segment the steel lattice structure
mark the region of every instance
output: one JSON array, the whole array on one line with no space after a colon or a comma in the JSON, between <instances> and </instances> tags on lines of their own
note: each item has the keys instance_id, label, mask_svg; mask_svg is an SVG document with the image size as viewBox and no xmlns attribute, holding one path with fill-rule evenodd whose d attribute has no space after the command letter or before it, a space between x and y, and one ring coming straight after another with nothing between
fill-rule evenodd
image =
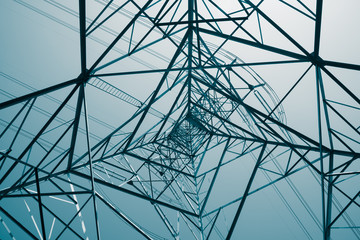
<instances>
[{"instance_id":1,"label":"steel lattice structure","mask_svg":"<svg viewBox=\"0 0 360 240\"><path fill-rule=\"evenodd\" d=\"M0 239L258 239L266 237L280 239L360 239L360 120L359 77L360 63L350 58L337 61L321 49L326 48L324 21L335 17L324 10L329 3L321 1L282 1L148 0L81 0L77 2L54 0L37 1L15 0L13 5L59 27L67 35L76 34L76 75L38 90L28 80L22 81L3 70L0 74L2 82L0 108ZM15 92L15 87L26 91Z\"/></svg>"}]
</instances>

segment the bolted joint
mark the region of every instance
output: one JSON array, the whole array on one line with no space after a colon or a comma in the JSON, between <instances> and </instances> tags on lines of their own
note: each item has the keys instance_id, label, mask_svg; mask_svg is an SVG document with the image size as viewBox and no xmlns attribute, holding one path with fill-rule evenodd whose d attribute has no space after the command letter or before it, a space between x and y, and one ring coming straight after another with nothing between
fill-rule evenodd
<instances>
[{"instance_id":1,"label":"bolted joint","mask_svg":"<svg viewBox=\"0 0 360 240\"><path fill-rule=\"evenodd\" d=\"M86 83L90 78L90 72L87 68L86 71L82 73L81 72L77 79L79 83Z\"/></svg>"},{"instance_id":2,"label":"bolted joint","mask_svg":"<svg viewBox=\"0 0 360 240\"><path fill-rule=\"evenodd\" d=\"M310 55L310 60L314 65L319 66L323 65L323 59L319 56L317 55L316 57L315 52L312 52Z\"/></svg>"}]
</instances>

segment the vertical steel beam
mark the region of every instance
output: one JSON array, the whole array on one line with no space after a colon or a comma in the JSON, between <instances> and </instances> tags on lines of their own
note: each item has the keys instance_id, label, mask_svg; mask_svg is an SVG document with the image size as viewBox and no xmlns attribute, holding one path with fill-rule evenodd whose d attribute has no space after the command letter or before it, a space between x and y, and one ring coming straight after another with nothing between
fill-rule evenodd
<instances>
[{"instance_id":1,"label":"vertical steel beam","mask_svg":"<svg viewBox=\"0 0 360 240\"><path fill-rule=\"evenodd\" d=\"M80 90L79 90L77 103L75 115L73 130L72 131L72 135L70 144L69 157L67 166L67 170L71 170L69 169L71 168L74 155L75 148L78 131L80 121L82 105L84 98L84 92L83 87L84 89L84 84L80 84Z\"/></svg>"},{"instance_id":2,"label":"vertical steel beam","mask_svg":"<svg viewBox=\"0 0 360 240\"><path fill-rule=\"evenodd\" d=\"M35 168L35 173L36 183L37 191L38 203L39 211L41 222L42 234L43 240L44 240L48 239L46 238L45 225L43 212L42 205L41 195L40 188L38 173L38 168Z\"/></svg>"},{"instance_id":3,"label":"vertical steel beam","mask_svg":"<svg viewBox=\"0 0 360 240\"><path fill-rule=\"evenodd\" d=\"M234 217L233 221L227 235L226 240L230 240L236 225L241 212L243 208L248 195L249 195L249 192L254 179L257 171L262 161L262 158L266 148L267 144L265 142L262 147L261 151L257 160L254 167L251 175L244 193L237 210Z\"/></svg>"},{"instance_id":4,"label":"vertical steel beam","mask_svg":"<svg viewBox=\"0 0 360 240\"><path fill-rule=\"evenodd\" d=\"M315 59L319 56L320 38L321 28L322 12L323 4L323 0L317 0L316 10L316 14L315 31L314 48L314 55Z\"/></svg>"},{"instance_id":5,"label":"vertical steel beam","mask_svg":"<svg viewBox=\"0 0 360 240\"><path fill-rule=\"evenodd\" d=\"M316 67L316 85L317 105L317 116L318 124L319 144L320 164L320 168L321 188L321 200L322 212L323 232L323 239L326 240L326 218L326 213L325 192L325 179L324 164L323 147L322 128L321 107L321 97L319 83L318 79L319 77L319 69L320 68Z\"/></svg>"},{"instance_id":6,"label":"vertical steel beam","mask_svg":"<svg viewBox=\"0 0 360 240\"><path fill-rule=\"evenodd\" d=\"M86 9L85 0L79 0L79 16L80 36L80 47L81 67L81 72L84 76L86 72Z\"/></svg>"},{"instance_id":7,"label":"vertical steel beam","mask_svg":"<svg viewBox=\"0 0 360 240\"><path fill-rule=\"evenodd\" d=\"M189 70L188 71L187 83L188 89L188 102L187 105L189 114L190 112L191 92L191 85L192 71L191 69L192 65L193 37L193 25L194 5L194 0L188 0L188 32L189 30L188 39L188 57L187 55L188 66Z\"/></svg>"},{"instance_id":8,"label":"vertical steel beam","mask_svg":"<svg viewBox=\"0 0 360 240\"><path fill-rule=\"evenodd\" d=\"M328 106L326 103L326 99L324 86L322 77L320 67L316 66L316 78L318 87L318 91L321 96L324 112L324 117L326 122L329 141L331 151L329 157L329 167L328 172L332 172L333 170L334 162L333 164L334 156L332 152L334 149L331 130L329 114L328 113ZM328 178L326 206L325 219L324 239L329 240L330 238L331 229L330 225L331 221L332 203L333 198L332 194L333 190L333 177L331 174Z\"/></svg>"},{"instance_id":9,"label":"vertical steel beam","mask_svg":"<svg viewBox=\"0 0 360 240\"><path fill-rule=\"evenodd\" d=\"M85 96L85 92L84 85L82 85L80 89L84 98L83 104L84 104L85 125L87 148L89 160L90 173L91 181L91 187L93 202L94 215L96 228L97 238L99 240L100 238L100 230L98 218L98 213L96 203L96 195L94 181L93 165L91 153L90 140L89 132L88 115Z\"/></svg>"}]
</instances>

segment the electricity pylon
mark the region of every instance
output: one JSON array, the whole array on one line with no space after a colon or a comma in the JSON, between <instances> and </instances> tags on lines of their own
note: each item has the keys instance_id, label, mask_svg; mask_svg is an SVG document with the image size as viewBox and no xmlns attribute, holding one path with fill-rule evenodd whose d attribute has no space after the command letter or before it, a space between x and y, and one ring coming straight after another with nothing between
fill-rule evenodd
<instances>
[{"instance_id":1,"label":"electricity pylon","mask_svg":"<svg viewBox=\"0 0 360 240\"><path fill-rule=\"evenodd\" d=\"M321 0L306 4L301 1L278 1L306 22L310 22L313 33L311 48L276 22L277 15L267 11L266 1L170 1L166 0L154 1L91 1L79 0L78 9L73 9L56 0L47 2L58 9L78 17L80 45L79 74L72 79L22 96L4 95L8 98L0 103L1 124L0 147L0 215L7 238L28 239L236 239L244 236L247 219L258 208L259 194L271 191L271 199L280 202L286 213L286 218L297 237L312 239L360 238L359 199L360 113L358 92L346 78L336 76L337 69L360 71L360 65L327 60L320 56L323 4ZM266 80L273 77L261 74L255 68L265 66L270 69L298 67L300 74L293 79L281 78L271 84ZM287 122L285 105L291 106L299 123ZM18 0L18 3L54 20L34 5ZM285 89L281 96L272 88L272 84L283 84ZM314 126L305 126L302 119L311 118ZM18 80L2 72L2 77L14 82ZM252 231L261 231L261 227L252 225ZM310 80L312 89L302 86ZM303 194L308 189L316 195ZM310 106L299 107L303 101ZM101 114L110 109L109 116Z\"/></svg>"}]
</instances>

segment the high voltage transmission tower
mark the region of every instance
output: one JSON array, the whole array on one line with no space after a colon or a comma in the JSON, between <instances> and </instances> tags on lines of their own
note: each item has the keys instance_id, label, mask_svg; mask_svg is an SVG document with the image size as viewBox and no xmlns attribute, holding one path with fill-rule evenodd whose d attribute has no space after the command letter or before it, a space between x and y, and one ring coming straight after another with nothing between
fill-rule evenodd
<instances>
[{"instance_id":1,"label":"high voltage transmission tower","mask_svg":"<svg viewBox=\"0 0 360 240\"><path fill-rule=\"evenodd\" d=\"M329 3L324 1L176 0L88 0L70 1L50 0L38 1L16 0L10 3L1 3L3 16L31 15L30 23L38 21L39 27L62 39L76 35L74 54L54 45L48 52L44 43L44 54L49 54L49 65L43 65L40 70L61 81L49 79L45 87L37 88L36 68L24 70L36 60L35 55L13 73L5 67L11 62L9 53L1 57L0 140L0 239L9 239L325 239L360 239L360 152L359 45L352 46L350 39L360 39L356 29L356 3ZM66 63L56 64L56 73L51 66L52 58L62 54L73 57L65 59L78 72L67 80ZM348 19L349 31L339 28L334 19ZM17 33L25 35L27 23L11 22L5 24L25 27ZM345 36L331 35L332 31L353 34ZM27 79L16 74L23 70L29 74ZM0 40L1 48L13 48ZM26 47L30 37L21 40ZM18 62L26 53L18 53ZM13 38L15 48L20 40Z\"/></svg>"}]
</instances>

